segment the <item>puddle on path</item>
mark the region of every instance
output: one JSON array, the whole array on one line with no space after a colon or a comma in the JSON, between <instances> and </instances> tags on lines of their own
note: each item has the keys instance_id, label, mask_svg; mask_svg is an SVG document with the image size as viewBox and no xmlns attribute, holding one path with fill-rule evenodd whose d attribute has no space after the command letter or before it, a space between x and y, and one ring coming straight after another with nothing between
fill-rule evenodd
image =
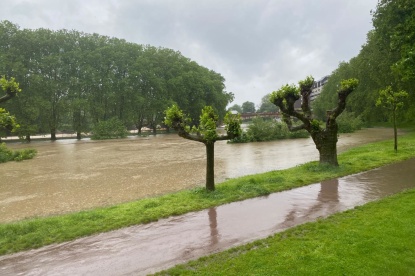
<instances>
[{"instance_id":1,"label":"puddle on path","mask_svg":"<svg viewBox=\"0 0 415 276\"><path fill-rule=\"evenodd\" d=\"M195 258L268 236L284 229L360 205L415 186L415 158L407 161L355 175L328 181L259 198L229 204L181 216L164 219L154 223L122 229L61 244L48 246L40 249L0 257L0 275L142 275L158 271Z\"/></svg>"}]
</instances>

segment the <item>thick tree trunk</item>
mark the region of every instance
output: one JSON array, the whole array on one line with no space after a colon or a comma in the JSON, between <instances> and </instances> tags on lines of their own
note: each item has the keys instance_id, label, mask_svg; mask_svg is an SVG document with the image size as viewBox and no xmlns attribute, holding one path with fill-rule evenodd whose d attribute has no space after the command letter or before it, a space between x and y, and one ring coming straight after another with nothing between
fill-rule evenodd
<instances>
[{"instance_id":1,"label":"thick tree trunk","mask_svg":"<svg viewBox=\"0 0 415 276\"><path fill-rule=\"evenodd\" d=\"M77 131L77 140L81 140L82 139L81 132L79 131Z\"/></svg>"},{"instance_id":2,"label":"thick tree trunk","mask_svg":"<svg viewBox=\"0 0 415 276\"><path fill-rule=\"evenodd\" d=\"M214 173L214 142L207 142L205 143L206 149L207 158L206 173L206 189L209 191L213 191L215 190Z\"/></svg>"},{"instance_id":3,"label":"thick tree trunk","mask_svg":"<svg viewBox=\"0 0 415 276\"><path fill-rule=\"evenodd\" d=\"M319 160L320 164L328 164L338 166L337 153L337 140L338 142L337 133L337 128L327 128L313 138L314 141L319 152Z\"/></svg>"},{"instance_id":4,"label":"thick tree trunk","mask_svg":"<svg viewBox=\"0 0 415 276\"><path fill-rule=\"evenodd\" d=\"M27 142L31 142L31 136L30 135L26 135L25 139Z\"/></svg>"}]
</instances>

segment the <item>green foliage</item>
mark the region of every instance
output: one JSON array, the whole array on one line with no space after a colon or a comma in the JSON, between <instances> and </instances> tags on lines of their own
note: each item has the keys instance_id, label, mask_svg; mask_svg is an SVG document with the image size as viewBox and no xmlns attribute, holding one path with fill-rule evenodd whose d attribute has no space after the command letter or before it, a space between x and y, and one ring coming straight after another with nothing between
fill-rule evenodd
<instances>
[{"instance_id":1,"label":"green foliage","mask_svg":"<svg viewBox=\"0 0 415 276\"><path fill-rule=\"evenodd\" d=\"M314 78L311 76L307 76L306 79L299 81L299 86L300 90L302 90L306 88L310 89L314 83Z\"/></svg>"},{"instance_id":2,"label":"green foliage","mask_svg":"<svg viewBox=\"0 0 415 276\"><path fill-rule=\"evenodd\" d=\"M415 115L415 94L413 88L415 84L415 2L410 0L380 0L373 14L373 23L374 29L367 34L367 41L362 47L360 53L349 61L340 63L338 68L333 72L319 97L313 103L313 110L319 119L324 119L325 111L331 109L336 102L337 83L342 79L353 78L359 79L360 83L356 90L349 97L346 109L362 119L365 124L383 122L388 115L387 110L375 105L379 95L378 91L390 85L398 90L403 90L409 93L401 112L403 122L413 122Z\"/></svg>"},{"instance_id":3,"label":"green foliage","mask_svg":"<svg viewBox=\"0 0 415 276\"><path fill-rule=\"evenodd\" d=\"M239 113L243 113L242 107L240 105L236 104L235 104L229 108L228 111L233 111L231 110L236 111Z\"/></svg>"},{"instance_id":4,"label":"green foliage","mask_svg":"<svg viewBox=\"0 0 415 276\"><path fill-rule=\"evenodd\" d=\"M97 140L108 139L120 138L124 138L126 137L128 133L126 128L122 122L122 121L117 118L114 117L109 120L100 122L94 127L93 132L91 139Z\"/></svg>"},{"instance_id":5,"label":"green foliage","mask_svg":"<svg viewBox=\"0 0 415 276\"><path fill-rule=\"evenodd\" d=\"M278 99L283 100L287 99L285 98L290 98L299 99L300 97L300 91L298 87L294 84L288 85L290 84L285 84L287 85L283 85L279 90L275 91L273 91L270 95L270 101L273 102Z\"/></svg>"},{"instance_id":6,"label":"green foliage","mask_svg":"<svg viewBox=\"0 0 415 276\"><path fill-rule=\"evenodd\" d=\"M340 87L339 91L352 91L356 89L359 83L358 79L354 78L349 78L351 79L346 79L341 81L340 83Z\"/></svg>"},{"instance_id":7,"label":"green foliage","mask_svg":"<svg viewBox=\"0 0 415 276\"><path fill-rule=\"evenodd\" d=\"M16 150L14 151L8 148L7 148L5 143L0 143L0 163L2 163L10 161L20 161L24 160L31 159L36 156L37 152L35 149L28 149Z\"/></svg>"},{"instance_id":8,"label":"green foliage","mask_svg":"<svg viewBox=\"0 0 415 276\"><path fill-rule=\"evenodd\" d=\"M271 120L265 120L262 118L258 117L253 119L251 124L249 125L246 133L237 138L231 140L230 143L237 143L256 142L277 140L281 139L302 138L306 138L310 136L307 131L303 130L294 132L289 131L287 125L282 122L278 122Z\"/></svg>"},{"instance_id":9,"label":"green foliage","mask_svg":"<svg viewBox=\"0 0 415 276\"><path fill-rule=\"evenodd\" d=\"M240 114L233 114L230 112L228 112L225 116L224 121L225 125L225 129L227 133L231 134L232 136L237 137L241 136L242 132L241 123L241 118Z\"/></svg>"},{"instance_id":10,"label":"green foliage","mask_svg":"<svg viewBox=\"0 0 415 276\"><path fill-rule=\"evenodd\" d=\"M272 103L270 101L270 94L268 94L262 97L260 106L258 110L257 111L258 113L269 112L276 112L278 111L278 107Z\"/></svg>"},{"instance_id":11,"label":"green foliage","mask_svg":"<svg viewBox=\"0 0 415 276\"><path fill-rule=\"evenodd\" d=\"M15 100L7 102L7 110L16 117L23 128L24 135L31 135L33 125L39 133L55 133L59 130L82 132L90 131L94 124L116 117L127 126L134 125L139 128L146 126L154 129L162 123L164 110L174 102L183 108L195 121L199 117L200 111L204 106L213 106L220 119L224 118L227 106L233 99L233 94L225 90L225 79L220 74L202 66L183 56L180 52L169 49L131 43L124 40L95 34L88 34L76 31L39 29L35 30L22 29L8 21L0 21L0 75L13 75L24 92ZM3 78L1 84L3 88L17 91L18 87L14 79L7 80Z\"/></svg>"},{"instance_id":12,"label":"green foliage","mask_svg":"<svg viewBox=\"0 0 415 276\"><path fill-rule=\"evenodd\" d=\"M16 82L14 77L11 77L8 81L3 75L0 79L0 85L3 91L9 91L13 93L17 93L22 91L21 90L19 86L19 83Z\"/></svg>"},{"instance_id":13,"label":"green foliage","mask_svg":"<svg viewBox=\"0 0 415 276\"><path fill-rule=\"evenodd\" d=\"M379 97L376 102L376 106L381 106L387 109L392 111L394 110L395 111L403 107L405 101L408 96L407 92L402 90L395 92L393 90L391 86L388 86L384 89L379 91Z\"/></svg>"},{"instance_id":14,"label":"green foliage","mask_svg":"<svg viewBox=\"0 0 415 276\"><path fill-rule=\"evenodd\" d=\"M165 118L164 123L168 126L174 128L176 131L188 133L186 135L195 134L194 140L199 140L210 143L215 141L220 137L216 131L219 118L213 107L209 106L204 107L199 118L199 124L192 127L190 127L192 120L186 116L182 110L177 105L173 105L165 110ZM242 131L240 126L241 122L240 114L235 115L228 112L225 116L224 120L226 133L230 138L238 136L242 134ZM185 138L192 138L189 136Z\"/></svg>"},{"instance_id":15,"label":"green foliage","mask_svg":"<svg viewBox=\"0 0 415 276\"><path fill-rule=\"evenodd\" d=\"M336 120L336 121L338 125L338 132L341 133L351 133L361 129L363 125L363 123L359 116L355 116L354 112L350 112L344 111Z\"/></svg>"},{"instance_id":16,"label":"green foliage","mask_svg":"<svg viewBox=\"0 0 415 276\"><path fill-rule=\"evenodd\" d=\"M256 109L255 108L255 104L253 102L247 101L242 104L242 112L245 113L255 113Z\"/></svg>"},{"instance_id":17,"label":"green foliage","mask_svg":"<svg viewBox=\"0 0 415 276\"><path fill-rule=\"evenodd\" d=\"M213 142L217 140L218 135L216 131L216 124L219 118L211 106L207 106L202 109L202 113L200 116L199 126L196 128L194 128L194 132L202 134L204 138L207 142Z\"/></svg>"},{"instance_id":18,"label":"green foliage","mask_svg":"<svg viewBox=\"0 0 415 276\"><path fill-rule=\"evenodd\" d=\"M0 137L6 137L9 132L16 132L19 127L14 116L10 115L10 113L5 110L6 109L0 108Z\"/></svg>"}]
</instances>

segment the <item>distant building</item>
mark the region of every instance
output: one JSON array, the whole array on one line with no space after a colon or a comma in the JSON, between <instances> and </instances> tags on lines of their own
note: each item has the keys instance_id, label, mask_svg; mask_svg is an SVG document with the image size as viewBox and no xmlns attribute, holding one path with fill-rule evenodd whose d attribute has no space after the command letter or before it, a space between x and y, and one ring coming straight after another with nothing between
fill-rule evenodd
<instances>
[{"instance_id":1,"label":"distant building","mask_svg":"<svg viewBox=\"0 0 415 276\"><path fill-rule=\"evenodd\" d=\"M329 78L329 75L328 75L326 76L325 76L319 80L315 81L312 87L312 91L310 97L310 102L311 102L317 98L320 94L324 85L326 84Z\"/></svg>"}]
</instances>

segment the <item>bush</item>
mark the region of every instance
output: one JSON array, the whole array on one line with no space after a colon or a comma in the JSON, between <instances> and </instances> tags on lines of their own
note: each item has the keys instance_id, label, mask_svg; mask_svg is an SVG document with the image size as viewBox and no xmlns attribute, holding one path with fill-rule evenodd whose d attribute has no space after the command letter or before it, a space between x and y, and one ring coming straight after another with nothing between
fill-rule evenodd
<instances>
[{"instance_id":1,"label":"bush","mask_svg":"<svg viewBox=\"0 0 415 276\"><path fill-rule=\"evenodd\" d=\"M353 112L349 112L345 111L336 119L336 121L338 125L338 133L351 133L362 128L363 124L363 123L360 117L356 117Z\"/></svg>"},{"instance_id":2,"label":"bush","mask_svg":"<svg viewBox=\"0 0 415 276\"><path fill-rule=\"evenodd\" d=\"M14 151L8 148L7 148L5 143L1 143L0 146L0 163L4 163L10 161L20 161L24 160L31 159L35 156L36 156L37 152L35 149L28 149L18 150Z\"/></svg>"},{"instance_id":3,"label":"bush","mask_svg":"<svg viewBox=\"0 0 415 276\"><path fill-rule=\"evenodd\" d=\"M128 133L126 128L122 122L117 118L113 118L111 119L106 121L102 121L100 122L94 127L93 132L91 139L98 140L107 139L120 138L124 138L126 137Z\"/></svg>"},{"instance_id":4,"label":"bush","mask_svg":"<svg viewBox=\"0 0 415 276\"><path fill-rule=\"evenodd\" d=\"M230 140L231 143L261 142L259 141L269 141L281 139L301 138L305 138L309 137L308 132L304 130L292 132L290 131L285 123L281 122L277 122L273 120L265 120L261 118L254 118L248 128L247 132L244 132L242 136L238 138Z\"/></svg>"}]
</instances>

